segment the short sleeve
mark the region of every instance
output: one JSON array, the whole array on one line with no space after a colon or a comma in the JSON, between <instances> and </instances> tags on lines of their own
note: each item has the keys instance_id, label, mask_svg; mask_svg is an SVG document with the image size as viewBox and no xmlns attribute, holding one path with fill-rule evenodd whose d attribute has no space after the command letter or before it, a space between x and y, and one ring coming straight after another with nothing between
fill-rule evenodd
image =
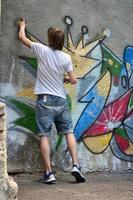
<instances>
[{"instance_id":1,"label":"short sleeve","mask_svg":"<svg viewBox=\"0 0 133 200\"><path fill-rule=\"evenodd\" d=\"M45 50L45 45L44 45L40 43L32 42L31 45L31 52L38 58L40 58L43 53Z\"/></svg>"},{"instance_id":2,"label":"short sleeve","mask_svg":"<svg viewBox=\"0 0 133 200\"><path fill-rule=\"evenodd\" d=\"M68 55L68 58L66 66L66 72L72 71L73 69L73 67L71 57L72 56Z\"/></svg>"}]
</instances>

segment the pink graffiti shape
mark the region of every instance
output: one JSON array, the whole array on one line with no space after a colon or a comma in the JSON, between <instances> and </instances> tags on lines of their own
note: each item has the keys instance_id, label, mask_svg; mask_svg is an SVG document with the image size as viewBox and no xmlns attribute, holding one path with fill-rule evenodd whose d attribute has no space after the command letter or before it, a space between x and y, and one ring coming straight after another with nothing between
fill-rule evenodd
<instances>
[{"instance_id":1,"label":"pink graffiti shape","mask_svg":"<svg viewBox=\"0 0 133 200\"><path fill-rule=\"evenodd\" d=\"M117 134L117 131L115 134L115 138L118 144L118 145L122 152L126 151L128 149L129 145L129 143L128 138L125 138L120 135Z\"/></svg>"},{"instance_id":2,"label":"pink graffiti shape","mask_svg":"<svg viewBox=\"0 0 133 200\"><path fill-rule=\"evenodd\" d=\"M89 129L85 131L84 136L96 136L104 134L110 132L115 128L118 128L121 124L121 123L126 117L127 109L131 94L132 90L133 89L130 89L122 96L117 99L116 100L105 107L100 115L93 125Z\"/></svg>"}]
</instances>

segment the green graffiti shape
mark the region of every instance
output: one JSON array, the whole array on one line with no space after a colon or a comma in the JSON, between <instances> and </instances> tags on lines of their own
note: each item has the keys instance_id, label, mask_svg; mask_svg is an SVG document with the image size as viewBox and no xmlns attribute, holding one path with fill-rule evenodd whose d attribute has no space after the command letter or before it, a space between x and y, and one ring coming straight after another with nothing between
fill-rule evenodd
<instances>
[{"instance_id":1,"label":"green graffiti shape","mask_svg":"<svg viewBox=\"0 0 133 200\"><path fill-rule=\"evenodd\" d=\"M37 70L37 59L36 58L32 58L24 56L20 56L18 57L24 60L29 64L36 70Z\"/></svg>"},{"instance_id":2,"label":"green graffiti shape","mask_svg":"<svg viewBox=\"0 0 133 200\"><path fill-rule=\"evenodd\" d=\"M102 72L100 73L104 73L107 69L109 69L113 77L114 76L119 76L121 71L121 67L122 63L118 60L112 52L108 50L103 46L101 46L103 55L103 59ZM112 61L112 66L109 62L109 60Z\"/></svg>"},{"instance_id":3,"label":"green graffiti shape","mask_svg":"<svg viewBox=\"0 0 133 200\"><path fill-rule=\"evenodd\" d=\"M17 109L18 109L23 113L23 117L21 117L15 120L14 123L15 124L23 127L33 132L34 133L36 132L35 121L35 110L31 107L30 106L15 99L11 99L10 102L14 105L15 105Z\"/></svg>"}]
</instances>

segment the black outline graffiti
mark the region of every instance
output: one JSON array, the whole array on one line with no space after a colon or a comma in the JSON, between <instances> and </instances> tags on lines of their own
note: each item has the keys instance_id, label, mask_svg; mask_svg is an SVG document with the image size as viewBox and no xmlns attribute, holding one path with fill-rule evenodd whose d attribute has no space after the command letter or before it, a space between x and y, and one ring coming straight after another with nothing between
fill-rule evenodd
<instances>
[{"instance_id":1,"label":"black outline graffiti","mask_svg":"<svg viewBox=\"0 0 133 200\"><path fill-rule=\"evenodd\" d=\"M68 46L68 37L70 36L71 41L74 47L76 48L81 40L82 38L82 44L84 49L87 45L89 45L95 41L99 41L85 56L81 56L79 57L84 57L92 59L99 61L101 62L97 64L97 65L85 74L84 75L83 77L79 78L80 79L85 79L86 76L93 70L104 62L103 57L103 51L102 54L102 60L97 59L95 58L89 57L89 55L98 45L102 46L108 50L115 58L116 59L122 64L120 65L124 65L125 63L125 61L123 58L124 62L124 63L104 44L103 45L103 41L106 37L107 36L102 36L100 37L96 40L92 40L88 42L84 45L83 42L83 28L86 27L88 31L88 29L87 26L82 26L81 30L82 34L81 33L80 38L76 46L75 46L70 29L70 25L71 27L73 24L73 20L70 16L66 16L65 15L64 20L67 30L67 43L66 47L64 44L64 48L65 48L69 51L74 54ZM123 88L129 87L129 83L132 73L129 78L128 76L128 72L125 64L125 68L126 75L123 75L121 78L121 84ZM115 130L112 130L112 136L108 145L105 150L101 152L101 153L104 152L108 147L110 145L111 150L113 154L121 160L123 160L123 159L117 156L113 151L111 142L114 137L115 140L114 131L117 129L113 129ZM78 102L84 103L88 103L85 108L82 112L75 126L75 128L79 120L82 115L82 114L88 105L93 102L94 97L89 101L81 101L81 100L85 95L79 99L78 98ZM103 107L103 108L93 124L90 127L94 124L102 112L107 102L111 88L111 83L110 86L109 92L107 96L107 98ZM28 31L26 30L27 33L36 39L40 42L46 45L46 44L42 42L35 36ZM121 123L124 127L124 120L128 117L126 116L125 115L125 119L121 121ZM92 89L101 78L94 84L94 85L86 94ZM68 17L71 23L66 22ZM124 50L124 56L125 54L125 49L128 47L133 47L131 46L127 46ZM111 77L110 82L112 82L112 75ZM92 153L96 154L100 154L100 153L96 153L92 152ZM128 78L128 80L127 81L126 74ZM123 93L122 97L124 95ZM120 98L119 96L118 100ZM116 101L115 99L114 103ZM87 148L89 149L88 146ZM107 132L106 134L108 134ZM96 137L95 135L94 137ZM91 150L89 151L91 152ZM127 161L126 159L125 161ZM68 35L69 33L69 36ZM119 149L119 146L118 147Z\"/></svg>"}]
</instances>

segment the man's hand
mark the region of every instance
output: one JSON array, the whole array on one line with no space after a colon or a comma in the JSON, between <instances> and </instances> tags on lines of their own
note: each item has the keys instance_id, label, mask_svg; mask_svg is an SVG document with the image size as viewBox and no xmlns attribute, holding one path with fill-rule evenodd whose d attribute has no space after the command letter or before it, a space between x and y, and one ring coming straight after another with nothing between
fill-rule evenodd
<instances>
[{"instance_id":1,"label":"man's hand","mask_svg":"<svg viewBox=\"0 0 133 200\"><path fill-rule=\"evenodd\" d=\"M76 84L77 82L77 80L73 72L74 71L70 71L68 72L67 73L67 74L69 78L69 82L72 84Z\"/></svg>"},{"instance_id":2,"label":"man's hand","mask_svg":"<svg viewBox=\"0 0 133 200\"><path fill-rule=\"evenodd\" d=\"M23 27L26 28L27 26L25 20L20 18L18 21L18 25L19 27Z\"/></svg>"},{"instance_id":3,"label":"man's hand","mask_svg":"<svg viewBox=\"0 0 133 200\"><path fill-rule=\"evenodd\" d=\"M69 82L70 84L70 78L68 77L64 77L64 83L68 84Z\"/></svg>"}]
</instances>

